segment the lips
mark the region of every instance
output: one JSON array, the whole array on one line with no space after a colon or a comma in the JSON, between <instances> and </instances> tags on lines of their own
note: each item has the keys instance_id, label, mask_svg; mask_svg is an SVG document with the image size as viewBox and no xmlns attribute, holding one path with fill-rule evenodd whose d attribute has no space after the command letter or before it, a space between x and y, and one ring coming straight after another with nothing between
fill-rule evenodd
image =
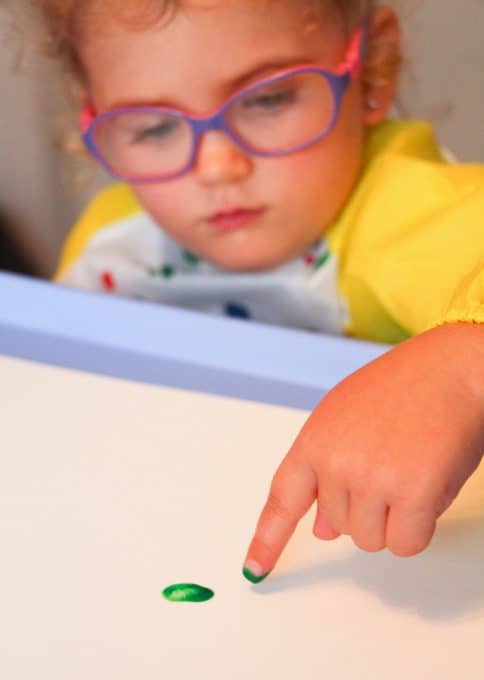
<instances>
[{"instance_id":1,"label":"lips","mask_svg":"<svg viewBox=\"0 0 484 680\"><path fill-rule=\"evenodd\" d=\"M250 209L246 208L237 208L217 213L208 218L208 223L215 228L221 230L232 230L245 227L257 220L266 210L265 208Z\"/></svg>"}]
</instances>

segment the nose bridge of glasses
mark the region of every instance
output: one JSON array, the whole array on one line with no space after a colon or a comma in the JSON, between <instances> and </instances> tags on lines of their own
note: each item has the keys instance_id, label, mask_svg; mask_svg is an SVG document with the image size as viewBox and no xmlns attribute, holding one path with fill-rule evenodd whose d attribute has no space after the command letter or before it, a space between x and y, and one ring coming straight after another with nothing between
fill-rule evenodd
<instances>
[{"instance_id":1,"label":"nose bridge of glasses","mask_svg":"<svg viewBox=\"0 0 484 680\"><path fill-rule=\"evenodd\" d=\"M223 109L213 115L202 118L196 118L191 120L197 137L199 137L204 134L211 131L222 131L227 133L228 129L225 123Z\"/></svg>"}]
</instances>

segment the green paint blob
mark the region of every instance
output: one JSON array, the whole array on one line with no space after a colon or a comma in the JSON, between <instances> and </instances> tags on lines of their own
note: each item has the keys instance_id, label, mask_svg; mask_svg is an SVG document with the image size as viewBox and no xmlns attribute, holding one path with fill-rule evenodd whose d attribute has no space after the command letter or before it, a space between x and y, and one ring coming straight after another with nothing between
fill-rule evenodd
<instances>
[{"instance_id":1,"label":"green paint blob","mask_svg":"<svg viewBox=\"0 0 484 680\"><path fill-rule=\"evenodd\" d=\"M164 598L172 602L189 602L193 603L206 602L214 597L214 592L207 588L194 584L176 584L166 588L162 593Z\"/></svg>"}]
</instances>

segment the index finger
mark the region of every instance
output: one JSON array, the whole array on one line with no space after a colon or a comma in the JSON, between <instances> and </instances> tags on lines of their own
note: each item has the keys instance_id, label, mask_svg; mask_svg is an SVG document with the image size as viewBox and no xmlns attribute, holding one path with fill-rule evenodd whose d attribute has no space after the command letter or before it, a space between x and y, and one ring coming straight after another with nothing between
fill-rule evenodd
<instances>
[{"instance_id":1,"label":"index finger","mask_svg":"<svg viewBox=\"0 0 484 680\"><path fill-rule=\"evenodd\" d=\"M248 551L243 570L244 575L251 583L260 583L271 572L294 531L299 521L310 508L317 496L317 483L316 476L309 464L294 458L289 454L280 466L273 479L268 499L260 516L255 533Z\"/></svg>"}]
</instances>

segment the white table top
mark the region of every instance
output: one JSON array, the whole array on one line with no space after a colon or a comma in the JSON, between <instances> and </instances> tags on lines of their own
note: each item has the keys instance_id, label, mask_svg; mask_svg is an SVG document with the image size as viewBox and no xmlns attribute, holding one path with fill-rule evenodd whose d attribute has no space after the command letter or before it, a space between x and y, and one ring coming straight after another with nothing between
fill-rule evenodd
<instances>
[{"instance_id":1,"label":"white table top","mask_svg":"<svg viewBox=\"0 0 484 680\"><path fill-rule=\"evenodd\" d=\"M423 555L405 561L385 553L371 555L358 551L346 538L326 545L311 538L311 516L301 525L274 574L262 585L253 587L240 576L242 560L273 471L306 417L303 411L101 377L0 357L1 440L0 473L0 678L7 680L186 680L320 680L481 680L484 676L484 475L482 470L469 482L458 501L441 521L435 541ZM160 597L163 587L178 582L196 582L215 590L215 599L205 604L172 604Z\"/></svg>"}]
</instances>

